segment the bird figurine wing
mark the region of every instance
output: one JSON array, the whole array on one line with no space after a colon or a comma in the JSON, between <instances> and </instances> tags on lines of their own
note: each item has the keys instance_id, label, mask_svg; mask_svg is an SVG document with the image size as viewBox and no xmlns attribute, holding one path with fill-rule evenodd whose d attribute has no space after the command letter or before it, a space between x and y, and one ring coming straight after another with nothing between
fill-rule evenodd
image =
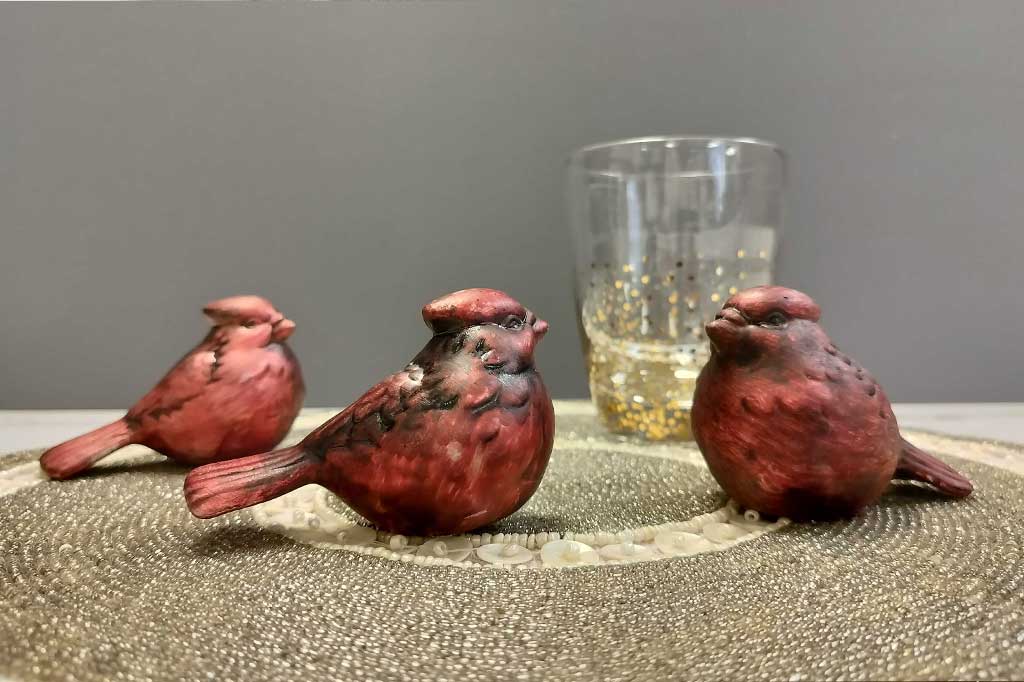
<instances>
[{"instance_id":1,"label":"bird figurine wing","mask_svg":"<svg viewBox=\"0 0 1024 682\"><path fill-rule=\"evenodd\" d=\"M377 444L384 433L391 429L399 415L408 409L410 401L420 392L422 373L411 366L403 371L392 375L375 385L349 406L307 435L302 441L307 447L322 458L327 450L345 449L352 441Z\"/></svg>"},{"instance_id":2,"label":"bird figurine wing","mask_svg":"<svg viewBox=\"0 0 1024 682\"><path fill-rule=\"evenodd\" d=\"M134 404L127 414L128 419L138 422L148 418L156 419L179 410L190 401L201 395L206 385L214 381L218 364L217 350L200 347L189 352L147 393Z\"/></svg>"},{"instance_id":3,"label":"bird figurine wing","mask_svg":"<svg viewBox=\"0 0 1024 682\"><path fill-rule=\"evenodd\" d=\"M463 373L448 365L443 372L433 366L425 370L414 363L401 372L394 374L377 384L343 411L310 433L303 441L309 445L315 445L320 453L344 449L354 444L378 446L382 436L413 407L419 410L449 410L457 406L480 411L500 401L502 384L495 375L485 371L473 371L468 367Z\"/></svg>"},{"instance_id":4,"label":"bird figurine wing","mask_svg":"<svg viewBox=\"0 0 1024 682\"><path fill-rule=\"evenodd\" d=\"M803 391L780 390L779 402L782 409L798 418L817 423L822 428L832 432L839 423L850 428L844 433L832 433L842 440L841 445L849 449L873 450L872 440L881 436L896 425L887 396L870 373L853 359L839 351L834 344L829 344L824 352L810 353L805 356Z\"/></svg>"},{"instance_id":5,"label":"bird figurine wing","mask_svg":"<svg viewBox=\"0 0 1024 682\"><path fill-rule=\"evenodd\" d=\"M196 515L204 518L247 506L274 497L298 486L318 481L323 464L330 454L344 456L354 451L376 450L382 439L398 420L410 416L411 409L452 409L459 397L446 397L446 383L432 371L428 373L414 363L375 385L345 409L312 431L298 444L292 447L201 467L186 479L185 493L190 507Z\"/></svg>"}]
</instances>

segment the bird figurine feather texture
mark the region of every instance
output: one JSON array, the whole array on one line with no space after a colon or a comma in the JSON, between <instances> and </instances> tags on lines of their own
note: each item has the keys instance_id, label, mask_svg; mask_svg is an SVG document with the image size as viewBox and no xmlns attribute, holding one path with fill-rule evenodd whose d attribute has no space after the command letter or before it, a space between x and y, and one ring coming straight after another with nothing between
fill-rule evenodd
<instances>
[{"instance_id":1,"label":"bird figurine feather texture","mask_svg":"<svg viewBox=\"0 0 1024 682\"><path fill-rule=\"evenodd\" d=\"M534 349L549 327L509 295L496 290L479 288L456 291L424 306L422 316L434 334L406 368L386 378L293 447L199 467L188 474L183 488L188 506L196 517L209 518L266 501L313 482L328 489L383 531L421 536L463 533L503 518L522 506L536 490L545 471L553 445L554 413L549 394L534 363Z\"/></svg>"},{"instance_id":2,"label":"bird figurine feather texture","mask_svg":"<svg viewBox=\"0 0 1024 682\"><path fill-rule=\"evenodd\" d=\"M50 478L67 479L82 473L100 459L129 444L143 444L179 463L194 465L232 458L275 446L286 435L303 403L305 389L299 362L285 341L293 333L296 324L282 315L266 298L244 294L210 302L203 310L213 325L208 334L119 420L46 450L39 463Z\"/></svg>"},{"instance_id":3,"label":"bird figurine feather texture","mask_svg":"<svg viewBox=\"0 0 1024 682\"><path fill-rule=\"evenodd\" d=\"M695 439L715 479L729 495L741 505L764 514L802 520L823 520L850 517L877 500L894 478L925 482L947 496L961 498L971 494L972 484L956 470L903 439L885 392L867 371L835 345L818 323L821 309L807 294L783 287L765 286L740 291L727 300L715 319L706 325L712 355L698 378L691 410Z\"/></svg>"}]
</instances>

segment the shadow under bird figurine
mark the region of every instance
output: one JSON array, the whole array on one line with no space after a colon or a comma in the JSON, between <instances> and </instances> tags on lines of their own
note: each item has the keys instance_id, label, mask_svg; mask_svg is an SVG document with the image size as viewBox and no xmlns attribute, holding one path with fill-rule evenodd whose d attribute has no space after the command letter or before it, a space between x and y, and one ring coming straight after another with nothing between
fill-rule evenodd
<instances>
[{"instance_id":1,"label":"shadow under bird figurine","mask_svg":"<svg viewBox=\"0 0 1024 682\"><path fill-rule=\"evenodd\" d=\"M781 287L769 286L744 290L731 297L706 329L712 350L710 359L698 378L692 409L693 433L714 477L732 498L743 506L765 514L801 520L847 518L878 499L893 478L923 481L950 497L965 497L972 492L971 482L950 467L902 438L885 392L865 369L837 348L818 324L820 309L807 294Z\"/></svg>"},{"instance_id":2,"label":"shadow under bird figurine","mask_svg":"<svg viewBox=\"0 0 1024 682\"><path fill-rule=\"evenodd\" d=\"M39 462L50 478L65 479L77 475L102 458L129 444L143 444L180 463L194 465L236 457L275 446L286 434L301 407L305 391L299 363L285 342L295 329L295 324L278 312L268 300L257 296L236 296L213 301L202 310L214 325L205 338L176 364L123 418L47 450Z\"/></svg>"},{"instance_id":3,"label":"shadow under bird figurine","mask_svg":"<svg viewBox=\"0 0 1024 682\"><path fill-rule=\"evenodd\" d=\"M468 289L449 294L426 305L421 314L435 335L403 370L384 379L294 447L197 468L186 477L184 491L189 508L196 517L209 518L272 499L312 482L331 490L356 511L384 531L414 535L440 535L466 532L509 515L530 499L544 474L553 444L554 414L548 391L534 365L534 347L547 330L547 324L506 294L492 289Z\"/></svg>"}]
</instances>

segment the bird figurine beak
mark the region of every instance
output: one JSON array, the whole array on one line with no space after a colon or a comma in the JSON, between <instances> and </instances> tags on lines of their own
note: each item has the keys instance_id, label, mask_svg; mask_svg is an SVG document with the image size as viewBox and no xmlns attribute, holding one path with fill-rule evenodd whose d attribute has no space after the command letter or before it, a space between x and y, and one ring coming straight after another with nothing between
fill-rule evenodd
<instances>
[{"instance_id":1,"label":"bird figurine beak","mask_svg":"<svg viewBox=\"0 0 1024 682\"><path fill-rule=\"evenodd\" d=\"M540 339L547 333L549 324L545 321L537 318L533 325L533 329L537 338Z\"/></svg>"},{"instance_id":2,"label":"bird figurine beak","mask_svg":"<svg viewBox=\"0 0 1024 682\"><path fill-rule=\"evenodd\" d=\"M277 342L282 342L291 336L294 331L296 326L294 322L287 318L283 318L273 325L272 339Z\"/></svg>"},{"instance_id":3,"label":"bird figurine beak","mask_svg":"<svg viewBox=\"0 0 1024 682\"><path fill-rule=\"evenodd\" d=\"M731 307L725 307L717 314L714 320L705 326L706 333L712 344L718 346L728 343L736 334L739 329L747 325L747 320L738 309Z\"/></svg>"}]
</instances>

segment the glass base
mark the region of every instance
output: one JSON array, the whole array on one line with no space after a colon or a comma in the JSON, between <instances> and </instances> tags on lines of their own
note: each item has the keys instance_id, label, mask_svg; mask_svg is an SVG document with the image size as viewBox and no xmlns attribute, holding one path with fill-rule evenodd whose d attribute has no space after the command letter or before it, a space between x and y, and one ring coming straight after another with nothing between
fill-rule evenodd
<instances>
[{"instance_id":1,"label":"glass base","mask_svg":"<svg viewBox=\"0 0 1024 682\"><path fill-rule=\"evenodd\" d=\"M697 377L704 360L688 352L635 353L628 346L593 346L588 356L591 395L603 424L614 433L634 435L650 440L693 440L690 422L690 410Z\"/></svg>"},{"instance_id":2,"label":"glass base","mask_svg":"<svg viewBox=\"0 0 1024 682\"><path fill-rule=\"evenodd\" d=\"M623 409L621 403L602 399L594 399L601 422L611 433L634 436L653 441L694 441L691 426L689 408L679 409L668 406L656 407L644 411L629 407Z\"/></svg>"}]
</instances>

